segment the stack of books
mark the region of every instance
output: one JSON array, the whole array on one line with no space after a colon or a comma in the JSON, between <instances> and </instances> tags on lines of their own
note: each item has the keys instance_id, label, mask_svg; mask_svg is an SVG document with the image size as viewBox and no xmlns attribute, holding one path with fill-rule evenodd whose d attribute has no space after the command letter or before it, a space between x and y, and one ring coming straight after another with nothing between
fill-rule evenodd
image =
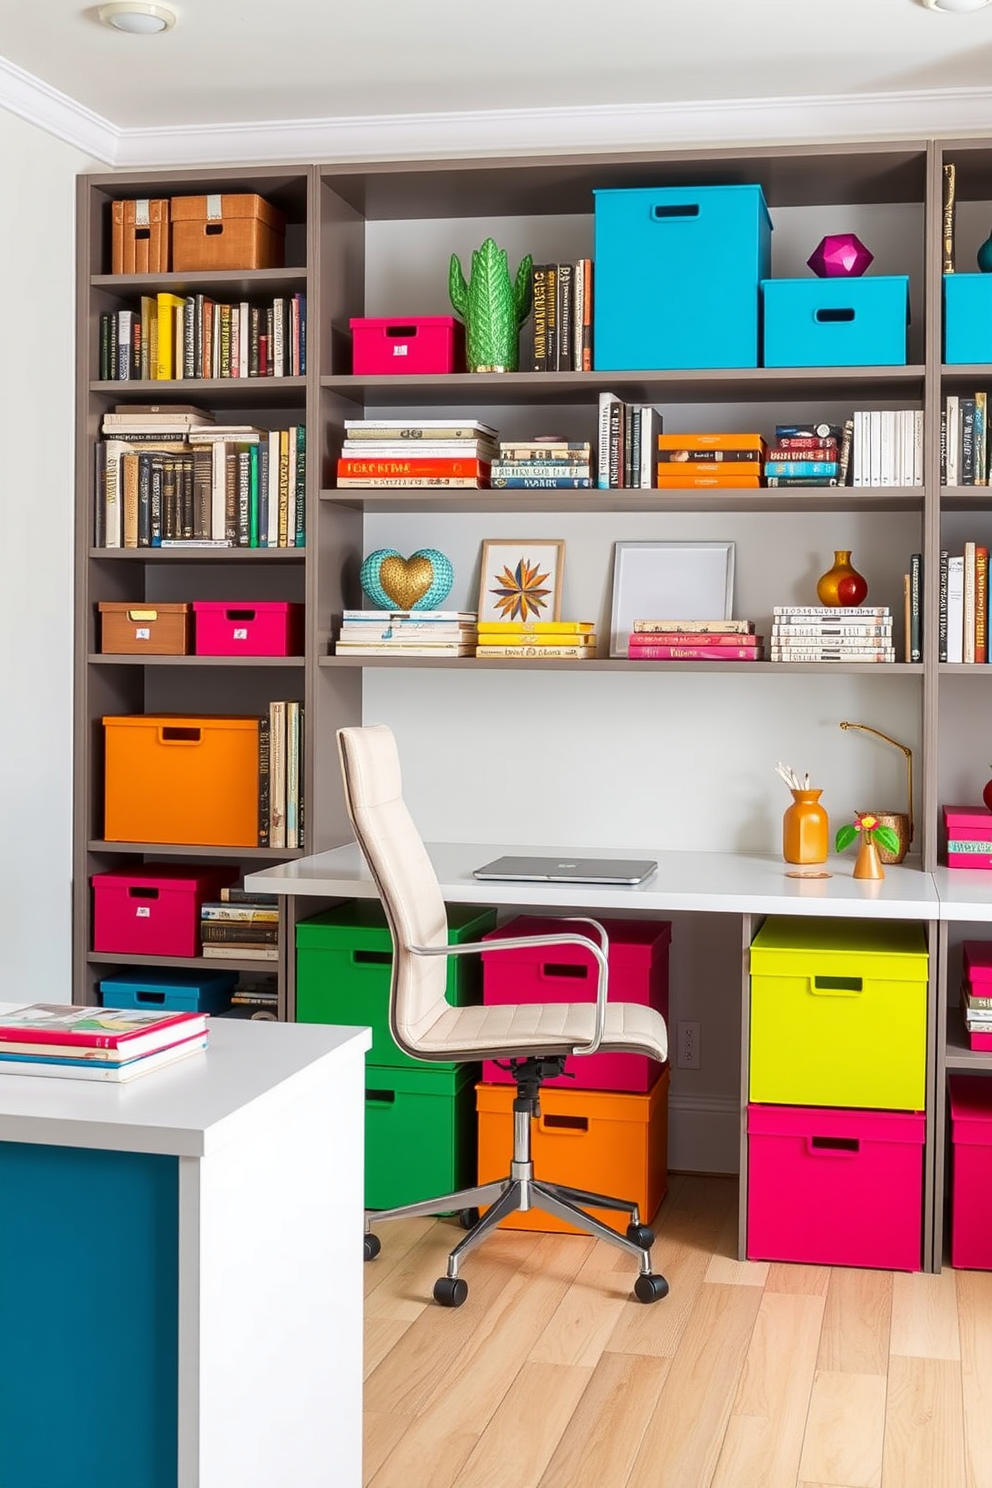
<instances>
[{"instance_id":1,"label":"stack of books","mask_svg":"<svg viewBox=\"0 0 992 1488\"><path fill-rule=\"evenodd\" d=\"M635 619L628 643L628 659L644 661L688 661L742 662L763 660L764 637L755 634L755 625L752 621L731 619L723 620Z\"/></svg>"},{"instance_id":2,"label":"stack of books","mask_svg":"<svg viewBox=\"0 0 992 1488\"><path fill-rule=\"evenodd\" d=\"M500 621L488 620L479 623L477 644L475 654L480 657L527 659L553 659L588 660L595 659L597 652L597 638L592 621Z\"/></svg>"},{"instance_id":3,"label":"stack of books","mask_svg":"<svg viewBox=\"0 0 992 1488\"><path fill-rule=\"evenodd\" d=\"M250 895L233 902L228 899L202 903L201 908L200 932L202 955L209 959L277 960L280 916L277 895Z\"/></svg>"},{"instance_id":4,"label":"stack of books","mask_svg":"<svg viewBox=\"0 0 992 1488\"><path fill-rule=\"evenodd\" d=\"M834 486L846 484L848 463L850 459L853 425L848 429L843 460L841 452L842 429L824 421L801 425L776 425L775 442L766 452L764 471L768 485L774 487Z\"/></svg>"},{"instance_id":5,"label":"stack of books","mask_svg":"<svg viewBox=\"0 0 992 1488\"><path fill-rule=\"evenodd\" d=\"M531 442L501 442L498 447L498 454L491 467L490 484L494 489L580 489L594 486L590 442L556 440L539 438Z\"/></svg>"},{"instance_id":6,"label":"stack of books","mask_svg":"<svg viewBox=\"0 0 992 1488\"><path fill-rule=\"evenodd\" d=\"M0 1015L0 1075L29 1075L123 1083L203 1051L208 1042L207 1014L38 1004L20 1006L5 1004Z\"/></svg>"},{"instance_id":7,"label":"stack of books","mask_svg":"<svg viewBox=\"0 0 992 1488\"><path fill-rule=\"evenodd\" d=\"M358 656L393 655L437 658L471 656L475 650L477 627L477 613L445 610L344 610L334 654Z\"/></svg>"},{"instance_id":8,"label":"stack of books","mask_svg":"<svg viewBox=\"0 0 992 1488\"><path fill-rule=\"evenodd\" d=\"M892 615L888 606L778 606L774 608L771 642L771 659L775 661L818 662L894 662L895 658Z\"/></svg>"},{"instance_id":9,"label":"stack of books","mask_svg":"<svg viewBox=\"0 0 992 1488\"><path fill-rule=\"evenodd\" d=\"M766 448L765 439L759 433L680 433L668 435L659 434L657 438L657 486L662 489L681 488L751 489L760 487Z\"/></svg>"},{"instance_id":10,"label":"stack of books","mask_svg":"<svg viewBox=\"0 0 992 1488\"><path fill-rule=\"evenodd\" d=\"M337 485L341 488L393 488L466 487L489 488L491 464L498 454L498 430L480 421L455 422L445 419L403 424L393 420L345 420L345 437L337 467Z\"/></svg>"}]
</instances>

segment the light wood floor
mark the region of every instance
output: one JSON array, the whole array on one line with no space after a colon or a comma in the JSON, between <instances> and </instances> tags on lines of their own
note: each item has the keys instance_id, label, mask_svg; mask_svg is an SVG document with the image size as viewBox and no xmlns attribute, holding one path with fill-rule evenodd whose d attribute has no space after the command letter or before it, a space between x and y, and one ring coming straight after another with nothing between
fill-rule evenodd
<instances>
[{"instance_id":1,"label":"light wood floor","mask_svg":"<svg viewBox=\"0 0 992 1488\"><path fill-rule=\"evenodd\" d=\"M578 1236L505 1232L482 1245L464 1264L469 1300L458 1310L442 1309L428 1299L460 1232L453 1221L396 1221L381 1227L382 1254L366 1267L365 1484L370 1488L932 1488L992 1488L992 1274L945 1270L937 1276L736 1261L736 1181L675 1175L655 1224L654 1262L671 1284L669 1297L648 1307L630 1299L634 1268L620 1250Z\"/></svg>"}]
</instances>

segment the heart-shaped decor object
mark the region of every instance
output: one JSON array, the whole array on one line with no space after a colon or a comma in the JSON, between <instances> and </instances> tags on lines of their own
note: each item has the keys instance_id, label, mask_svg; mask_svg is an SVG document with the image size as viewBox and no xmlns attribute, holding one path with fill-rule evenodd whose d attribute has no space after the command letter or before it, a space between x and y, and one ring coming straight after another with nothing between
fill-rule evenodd
<instances>
[{"instance_id":1,"label":"heart-shaped decor object","mask_svg":"<svg viewBox=\"0 0 992 1488\"><path fill-rule=\"evenodd\" d=\"M360 585L375 607L381 609L426 610L438 607L450 593L454 577L453 567L446 555L434 548L419 550L406 559L394 549L376 550L364 560L360 573Z\"/></svg>"}]
</instances>

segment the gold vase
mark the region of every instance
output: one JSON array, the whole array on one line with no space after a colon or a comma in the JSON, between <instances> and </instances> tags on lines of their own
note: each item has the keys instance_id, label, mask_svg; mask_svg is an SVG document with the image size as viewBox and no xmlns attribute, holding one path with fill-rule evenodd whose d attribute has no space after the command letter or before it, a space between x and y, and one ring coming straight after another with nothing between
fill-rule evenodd
<instances>
[{"instance_id":1,"label":"gold vase","mask_svg":"<svg viewBox=\"0 0 992 1488\"><path fill-rule=\"evenodd\" d=\"M884 869L879 856L879 850L877 844L872 840L862 839L853 872L853 877L857 879L877 880L885 878Z\"/></svg>"},{"instance_id":2,"label":"gold vase","mask_svg":"<svg viewBox=\"0 0 992 1488\"><path fill-rule=\"evenodd\" d=\"M853 567L850 550L836 550L834 554L834 564L818 579L816 592L821 604L828 607L857 606L863 603L868 593L868 581Z\"/></svg>"}]
</instances>

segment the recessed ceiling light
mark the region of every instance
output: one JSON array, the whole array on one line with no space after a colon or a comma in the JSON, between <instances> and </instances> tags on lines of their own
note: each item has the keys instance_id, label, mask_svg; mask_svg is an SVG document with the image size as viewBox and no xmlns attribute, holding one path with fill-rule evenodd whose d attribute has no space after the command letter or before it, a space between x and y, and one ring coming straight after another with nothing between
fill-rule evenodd
<instances>
[{"instance_id":1,"label":"recessed ceiling light","mask_svg":"<svg viewBox=\"0 0 992 1488\"><path fill-rule=\"evenodd\" d=\"M992 0L921 0L925 7L935 11L946 13L963 13L977 11L992 3Z\"/></svg>"},{"instance_id":2,"label":"recessed ceiling light","mask_svg":"<svg viewBox=\"0 0 992 1488\"><path fill-rule=\"evenodd\" d=\"M98 12L100 21L111 28L133 34L156 34L172 28L176 22L175 12L163 5L142 2L138 0L115 0L115 3L100 5Z\"/></svg>"}]
</instances>

